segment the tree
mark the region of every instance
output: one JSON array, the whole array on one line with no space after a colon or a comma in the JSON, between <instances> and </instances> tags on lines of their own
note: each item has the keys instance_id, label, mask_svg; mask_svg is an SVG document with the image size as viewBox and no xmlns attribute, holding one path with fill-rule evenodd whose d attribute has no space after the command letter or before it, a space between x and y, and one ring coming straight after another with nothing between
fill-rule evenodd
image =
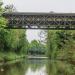
<instances>
[{"instance_id":1,"label":"tree","mask_svg":"<svg viewBox=\"0 0 75 75\"><path fill-rule=\"evenodd\" d=\"M26 54L27 46L28 40L27 42L26 35L26 30L20 29L12 29L14 30L8 29L9 32L6 37L7 41L7 44L10 48L7 50L10 51L14 52L18 54L18 53L21 54L19 53L23 54L22 53L25 54ZM6 5L5 9L7 13L8 12L15 12L16 11L16 7L15 9L14 5Z\"/></svg>"},{"instance_id":2,"label":"tree","mask_svg":"<svg viewBox=\"0 0 75 75\"><path fill-rule=\"evenodd\" d=\"M7 30L3 28L6 26L7 20L6 19L2 17L3 10L2 6L3 4L4 3L0 2L0 50L2 51L4 47L4 45L6 42L5 35L6 37Z\"/></svg>"},{"instance_id":3,"label":"tree","mask_svg":"<svg viewBox=\"0 0 75 75\"><path fill-rule=\"evenodd\" d=\"M75 49L74 51L75 45L75 37L74 39L75 35L75 32L72 30L73 31L69 30L71 31L65 30L61 30L57 31L59 30L51 31L49 30L47 33L47 49L48 47L47 55L48 57L53 59L54 58L67 59L72 59L73 55L74 57Z\"/></svg>"},{"instance_id":4,"label":"tree","mask_svg":"<svg viewBox=\"0 0 75 75\"><path fill-rule=\"evenodd\" d=\"M29 52L30 53L33 55L45 55L46 49L46 47L42 44L39 42L35 40L34 40L30 43Z\"/></svg>"},{"instance_id":5,"label":"tree","mask_svg":"<svg viewBox=\"0 0 75 75\"><path fill-rule=\"evenodd\" d=\"M9 5L6 5L5 7L5 11L8 12L16 12L17 11L13 4Z\"/></svg>"},{"instance_id":6,"label":"tree","mask_svg":"<svg viewBox=\"0 0 75 75\"><path fill-rule=\"evenodd\" d=\"M19 29L21 30L17 29L5 29L4 26L5 28L7 24L7 20L6 19L2 17L2 15L5 10L9 10L8 12L12 12L13 10L13 8L10 8L6 9L7 8L3 9L2 6L1 8L2 4L0 1L0 11L1 9L0 14L0 54L1 52L0 56L1 54L0 58L5 61L6 60L15 59L15 57L19 55L20 56L23 54L24 57L26 54L27 48L27 44L28 42L26 38L26 30L25 30ZM11 9L11 11L10 10Z\"/></svg>"}]
</instances>

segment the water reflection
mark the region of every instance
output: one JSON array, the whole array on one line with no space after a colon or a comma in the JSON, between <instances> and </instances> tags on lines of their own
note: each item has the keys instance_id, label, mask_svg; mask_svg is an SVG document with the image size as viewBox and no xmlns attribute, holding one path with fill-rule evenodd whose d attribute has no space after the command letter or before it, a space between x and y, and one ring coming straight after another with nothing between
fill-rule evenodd
<instances>
[{"instance_id":1,"label":"water reflection","mask_svg":"<svg viewBox=\"0 0 75 75\"><path fill-rule=\"evenodd\" d=\"M12 64L8 63L10 64L6 64L2 66L0 66L0 75L75 75L75 65L71 64L66 61L59 61L49 60L43 59L45 60L41 59L43 60L39 59L37 60L35 59L30 59L26 60Z\"/></svg>"},{"instance_id":2,"label":"water reflection","mask_svg":"<svg viewBox=\"0 0 75 75\"><path fill-rule=\"evenodd\" d=\"M45 70L46 72L46 65L45 67L46 61L47 60L38 60L34 59L33 61L33 59L28 61L30 62L28 63L29 65L28 69L25 75L46 75L45 72L46 74Z\"/></svg>"},{"instance_id":3,"label":"water reflection","mask_svg":"<svg viewBox=\"0 0 75 75\"><path fill-rule=\"evenodd\" d=\"M0 65L0 75L24 75L27 69L27 65L26 64L22 62L20 62L13 64L9 64L1 66ZM2 68L3 70L2 72L1 70ZM24 66L25 66L25 67L24 68Z\"/></svg>"},{"instance_id":4,"label":"water reflection","mask_svg":"<svg viewBox=\"0 0 75 75\"><path fill-rule=\"evenodd\" d=\"M47 68L46 72L47 70L47 75L75 75L75 65L73 65L69 63L66 61L57 61L51 60L51 61L47 63L46 70Z\"/></svg>"}]
</instances>

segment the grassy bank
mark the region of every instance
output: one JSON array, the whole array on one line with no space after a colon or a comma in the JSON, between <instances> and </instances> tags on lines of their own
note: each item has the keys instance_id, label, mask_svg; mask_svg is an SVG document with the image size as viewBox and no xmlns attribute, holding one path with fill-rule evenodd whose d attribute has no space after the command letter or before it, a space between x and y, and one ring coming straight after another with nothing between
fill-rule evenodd
<instances>
[{"instance_id":1,"label":"grassy bank","mask_svg":"<svg viewBox=\"0 0 75 75\"><path fill-rule=\"evenodd\" d=\"M11 52L5 53L6 52L2 53L4 52L0 52L0 62L5 62L18 59L23 58L25 58L25 55L19 54L13 53L15 52Z\"/></svg>"}]
</instances>

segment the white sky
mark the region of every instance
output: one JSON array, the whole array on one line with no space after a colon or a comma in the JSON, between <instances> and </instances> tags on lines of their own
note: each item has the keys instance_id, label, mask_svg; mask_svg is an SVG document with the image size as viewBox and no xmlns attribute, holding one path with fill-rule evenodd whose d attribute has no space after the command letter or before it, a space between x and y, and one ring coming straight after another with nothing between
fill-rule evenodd
<instances>
[{"instance_id":1,"label":"white sky","mask_svg":"<svg viewBox=\"0 0 75 75\"><path fill-rule=\"evenodd\" d=\"M27 33L26 31L28 41L30 42L35 39L36 40L40 40L39 34L40 32L40 30L33 30L29 29L31 30L27 30Z\"/></svg>"},{"instance_id":2,"label":"white sky","mask_svg":"<svg viewBox=\"0 0 75 75\"><path fill-rule=\"evenodd\" d=\"M18 11L29 12L48 12L52 11L57 12L75 12L75 0L3 0L5 4L9 4L13 3L17 9Z\"/></svg>"},{"instance_id":3,"label":"white sky","mask_svg":"<svg viewBox=\"0 0 75 75\"><path fill-rule=\"evenodd\" d=\"M67 12L71 13L75 13L75 0L3 0L3 1L5 5L9 4L13 4L19 12L48 12L52 11L57 12L65 12L65 13ZM33 40L34 39L39 39L38 35L39 31L35 30L28 30L27 33L27 37L29 41Z\"/></svg>"}]
</instances>

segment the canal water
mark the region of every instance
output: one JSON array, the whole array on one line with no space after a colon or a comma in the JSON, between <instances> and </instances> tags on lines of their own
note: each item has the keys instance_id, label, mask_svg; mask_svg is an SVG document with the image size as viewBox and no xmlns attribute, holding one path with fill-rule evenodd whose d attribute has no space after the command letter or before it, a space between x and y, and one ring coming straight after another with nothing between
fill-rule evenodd
<instances>
[{"instance_id":1,"label":"canal water","mask_svg":"<svg viewBox=\"0 0 75 75\"><path fill-rule=\"evenodd\" d=\"M17 61L16 63L12 63L10 62L1 66L0 67L0 75L75 75L75 65L70 63L66 61L51 60L45 59L26 59L28 60Z\"/></svg>"}]
</instances>

